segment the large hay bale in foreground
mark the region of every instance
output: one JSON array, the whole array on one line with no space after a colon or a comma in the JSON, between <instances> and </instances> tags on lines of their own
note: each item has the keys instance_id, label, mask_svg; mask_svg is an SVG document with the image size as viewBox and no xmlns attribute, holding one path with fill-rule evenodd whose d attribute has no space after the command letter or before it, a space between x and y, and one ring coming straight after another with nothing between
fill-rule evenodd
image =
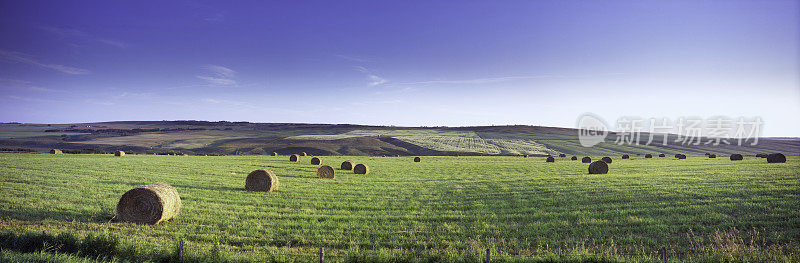
<instances>
[{"instance_id":1,"label":"large hay bale in foreground","mask_svg":"<svg viewBox=\"0 0 800 263\"><path fill-rule=\"evenodd\" d=\"M577 156L572 156L571 159L572 160L574 161L577 160Z\"/></svg>"},{"instance_id":2,"label":"large hay bale in foreground","mask_svg":"<svg viewBox=\"0 0 800 263\"><path fill-rule=\"evenodd\" d=\"M623 159L628 159L631 157L629 155L625 154L620 157Z\"/></svg>"},{"instance_id":3,"label":"large hay bale in foreground","mask_svg":"<svg viewBox=\"0 0 800 263\"><path fill-rule=\"evenodd\" d=\"M125 152L123 151L116 151L114 154L114 156L121 157L121 156L125 156Z\"/></svg>"},{"instance_id":4,"label":"large hay bale in foreground","mask_svg":"<svg viewBox=\"0 0 800 263\"><path fill-rule=\"evenodd\" d=\"M354 173L357 174L368 174L369 172L369 168L367 165L363 164L357 164L353 169Z\"/></svg>"},{"instance_id":5,"label":"large hay bale in foreground","mask_svg":"<svg viewBox=\"0 0 800 263\"><path fill-rule=\"evenodd\" d=\"M141 224L149 224L154 225L173 218L179 214L181 206L181 200L176 189L169 185L164 183L156 183L154 184L140 186L132 189L123 194L118 203L116 209L116 220L123 222L129 222Z\"/></svg>"},{"instance_id":6,"label":"large hay bale in foreground","mask_svg":"<svg viewBox=\"0 0 800 263\"><path fill-rule=\"evenodd\" d=\"M249 191L253 191L272 192L273 190L277 190L279 183L277 177L273 172L269 170L260 169L252 172L247 176L245 184L245 190Z\"/></svg>"},{"instance_id":7,"label":"large hay bale in foreground","mask_svg":"<svg viewBox=\"0 0 800 263\"><path fill-rule=\"evenodd\" d=\"M63 152L59 149L51 149L50 152L50 154L63 154Z\"/></svg>"},{"instance_id":8,"label":"large hay bale in foreground","mask_svg":"<svg viewBox=\"0 0 800 263\"><path fill-rule=\"evenodd\" d=\"M556 160L551 156L549 157L547 157L546 162L553 162Z\"/></svg>"},{"instance_id":9,"label":"large hay bale in foreground","mask_svg":"<svg viewBox=\"0 0 800 263\"><path fill-rule=\"evenodd\" d=\"M739 154L733 154L730 156L730 160L733 161L743 160L743 155Z\"/></svg>"},{"instance_id":10,"label":"large hay bale in foreground","mask_svg":"<svg viewBox=\"0 0 800 263\"><path fill-rule=\"evenodd\" d=\"M607 174L609 170L609 167L607 163L603 161L595 161L589 165L588 170L589 174Z\"/></svg>"},{"instance_id":11,"label":"large hay bale in foreground","mask_svg":"<svg viewBox=\"0 0 800 263\"><path fill-rule=\"evenodd\" d=\"M716 154L710 154L709 153L708 158L716 158L717 157Z\"/></svg>"},{"instance_id":12,"label":"large hay bale in foreground","mask_svg":"<svg viewBox=\"0 0 800 263\"><path fill-rule=\"evenodd\" d=\"M318 178L329 179L334 179L335 175L335 171L334 170L331 166L325 165L323 165L318 169L317 174Z\"/></svg>"},{"instance_id":13,"label":"large hay bale in foreground","mask_svg":"<svg viewBox=\"0 0 800 263\"><path fill-rule=\"evenodd\" d=\"M768 163L785 163L786 161L786 156L781 153L772 153L774 154L769 154L766 158Z\"/></svg>"},{"instance_id":14,"label":"large hay bale in foreground","mask_svg":"<svg viewBox=\"0 0 800 263\"><path fill-rule=\"evenodd\" d=\"M311 160L311 164L314 165L320 165L322 164L322 160L318 157L313 157Z\"/></svg>"},{"instance_id":15,"label":"large hay bale in foreground","mask_svg":"<svg viewBox=\"0 0 800 263\"><path fill-rule=\"evenodd\" d=\"M300 158L300 156L296 154L293 154L291 155L289 160L292 162L299 162Z\"/></svg>"},{"instance_id":16,"label":"large hay bale in foreground","mask_svg":"<svg viewBox=\"0 0 800 263\"><path fill-rule=\"evenodd\" d=\"M652 158L653 157L652 154L647 154L646 153L645 158Z\"/></svg>"},{"instance_id":17,"label":"large hay bale in foreground","mask_svg":"<svg viewBox=\"0 0 800 263\"><path fill-rule=\"evenodd\" d=\"M347 160L343 162L342 163L340 169L345 170L353 170L353 168L355 165L355 163L353 161Z\"/></svg>"},{"instance_id":18,"label":"large hay bale in foreground","mask_svg":"<svg viewBox=\"0 0 800 263\"><path fill-rule=\"evenodd\" d=\"M566 157L566 154L563 154L563 153L559 155L559 157L563 157L561 158Z\"/></svg>"},{"instance_id":19,"label":"large hay bale in foreground","mask_svg":"<svg viewBox=\"0 0 800 263\"><path fill-rule=\"evenodd\" d=\"M609 157L604 157L600 159L602 160L600 161L606 162L604 163L610 164L612 163L612 159Z\"/></svg>"},{"instance_id":20,"label":"large hay bale in foreground","mask_svg":"<svg viewBox=\"0 0 800 263\"><path fill-rule=\"evenodd\" d=\"M421 162L421 158L420 157L416 157L412 160L414 160L414 162Z\"/></svg>"},{"instance_id":21,"label":"large hay bale in foreground","mask_svg":"<svg viewBox=\"0 0 800 263\"><path fill-rule=\"evenodd\" d=\"M659 157L665 157L666 155L662 153L663 154L659 154Z\"/></svg>"},{"instance_id":22,"label":"large hay bale in foreground","mask_svg":"<svg viewBox=\"0 0 800 263\"><path fill-rule=\"evenodd\" d=\"M583 157L582 159L582 163L591 163L591 158L587 156L588 157Z\"/></svg>"}]
</instances>

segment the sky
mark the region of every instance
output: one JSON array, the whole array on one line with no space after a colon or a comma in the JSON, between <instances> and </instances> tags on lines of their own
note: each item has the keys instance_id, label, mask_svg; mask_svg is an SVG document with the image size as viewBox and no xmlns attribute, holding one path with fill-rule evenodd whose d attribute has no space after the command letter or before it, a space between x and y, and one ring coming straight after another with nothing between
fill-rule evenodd
<instances>
[{"instance_id":1,"label":"sky","mask_svg":"<svg viewBox=\"0 0 800 263\"><path fill-rule=\"evenodd\" d=\"M762 118L761 136L800 136L800 2L792 0L748 1L559 1L196 1L0 1L0 122L67 123L130 120L187 120L320 123L419 126L528 125L574 127L582 114L591 113L612 124L623 117L680 119L687 116L706 119L716 116Z\"/></svg>"}]
</instances>

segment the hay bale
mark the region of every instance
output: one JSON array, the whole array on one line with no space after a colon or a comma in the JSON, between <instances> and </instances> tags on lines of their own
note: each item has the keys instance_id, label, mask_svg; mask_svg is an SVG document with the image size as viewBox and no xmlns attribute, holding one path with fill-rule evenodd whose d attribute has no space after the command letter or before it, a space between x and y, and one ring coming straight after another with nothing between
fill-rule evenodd
<instances>
[{"instance_id":1,"label":"hay bale","mask_svg":"<svg viewBox=\"0 0 800 263\"><path fill-rule=\"evenodd\" d=\"M561 158L566 157L566 154L563 154L563 153L559 155L559 157L563 157Z\"/></svg>"},{"instance_id":2,"label":"hay bale","mask_svg":"<svg viewBox=\"0 0 800 263\"><path fill-rule=\"evenodd\" d=\"M709 157L707 158L716 158L717 157L716 154L711 154L707 156Z\"/></svg>"},{"instance_id":3,"label":"hay bale","mask_svg":"<svg viewBox=\"0 0 800 263\"><path fill-rule=\"evenodd\" d=\"M625 154L620 157L623 159L628 159L631 157L629 155Z\"/></svg>"},{"instance_id":4,"label":"hay bale","mask_svg":"<svg viewBox=\"0 0 800 263\"><path fill-rule=\"evenodd\" d=\"M739 154L731 154L730 156L730 160L733 161L743 160L743 155Z\"/></svg>"},{"instance_id":5,"label":"hay bale","mask_svg":"<svg viewBox=\"0 0 800 263\"><path fill-rule=\"evenodd\" d=\"M296 154L293 154L291 155L289 160L292 162L299 162L300 160L300 156Z\"/></svg>"},{"instance_id":6,"label":"hay bale","mask_svg":"<svg viewBox=\"0 0 800 263\"><path fill-rule=\"evenodd\" d=\"M675 154L674 157L676 158L680 158L681 154Z\"/></svg>"},{"instance_id":7,"label":"hay bale","mask_svg":"<svg viewBox=\"0 0 800 263\"><path fill-rule=\"evenodd\" d=\"M607 174L609 169L609 167L607 163L603 161L595 161L589 165L588 170L589 174Z\"/></svg>"},{"instance_id":8,"label":"hay bale","mask_svg":"<svg viewBox=\"0 0 800 263\"><path fill-rule=\"evenodd\" d=\"M659 154L659 157L665 157L666 155L662 153L663 154Z\"/></svg>"},{"instance_id":9,"label":"hay bale","mask_svg":"<svg viewBox=\"0 0 800 263\"><path fill-rule=\"evenodd\" d=\"M121 222L130 222L140 224L149 224L154 225L173 218L179 214L181 205L181 200L176 189L169 185L164 183L155 183L148 185L140 186L132 189L124 193L117 204L116 211L116 219Z\"/></svg>"},{"instance_id":10,"label":"hay bale","mask_svg":"<svg viewBox=\"0 0 800 263\"><path fill-rule=\"evenodd\" d=\"M652 154L647 154L646 153L645 158L652 158L653 157Z\"/></svg>"},{"instance_id":11,"label":"hay bale","mask_svg":"<svg viewBox=\"0 0 800 263\"><path fill-rule=\"evenodd\" d=\"M272 152L272 156L278 156L278 153L276 152Z\"/></svg>"},{"instance_id":12,"label":"hay bale","mask_svg":"<svg viewBox=\"0 0 800 263\"><path fill-rule=\"evenodd\" d=\"M574 161L577 160L577 156L572 156L571 159L572 160Z\"/></svg>"},{"instance_id":13,"label":"hay bale","mask_svg":"<svg viewBox=\"0 0 800 263\"><path fill-rule=\"evenodd\" d=\"M711 154L709 153L705 153L706 156L709 156Z\"/></svg>"},{"instance_id":14,"label":"hay bale","mask_svg":"<svg viewBox=\"0 0 800 263\"><path fill-rule=\"evenodd\" d=\"M369 168L367 165L363 164L357 164L353 169L354 173L357 174L368 174L369 172Z\"/></svg>"},{"instance_id":15,"label":"hay bale","mask_svg":"<svg viewBox=\"0 0 800 263\"><path fill-rule=\"evenodd\" d=\"M452 155L455 157L459 157L459 155L457 154Z\"/></svg>"},{"instance_id":16,"label":"hay bale","mask_svg":"<svg viewBox=\"0 0 800 263\"><path fill-rule=\"evenodd\" d=\"M314 165L321 165L323 163L321 159L318 157L313 157L311 160L311 164Z\"/></svg>"},{"instance_id":17,"label":"hay bale","mask_svg":"<svg viewBox=\"0 0 800 263\"><path fill-rule=\"evenodd\" d=\"M330 166L326 165L323 165L318 169L317 174L318 178L327 179L334 179L335 177L335 173L334 169Z\"/></svg>"},{"instance_id":18,"label":"hay bale","mask_svg":"<svg viewBox=\"0 0 800 263\"><path fill-rule=\"evenodd\" d=\"M553 162L556 160L551 156L549 157L547 157L546 162Z\"/></svg>"},{"instance_id":19,"label":"hay bale","mask_svg":"<svg viewBox=\"0 0 800 263\"><path fill-rule=\"evenodd\" d=\"M600 159L602 160L600 161L606 162L604 163L610 164L612 163L612 159L609 157L604 157Z\"/></svg>"},{"instance_id":20,"label":"hay bale","mask_svg":"<svg viewBox=\"0 0 800 263\"><path fill-rule=\"evenodd\" d=\"M301 151L300 156L308 156L306 152L302 152Z\"/></svg>"},{"instance_id":21,"label":"hay bale","mask_svg":"<svg viewBox=\"0 0 800 263\"><path fill-rule=\"evenodd\" d=\"M591 158L587 156L588 157L583 157L582 159L582 163L591 163Z\"/></svg>"},{"instance_id":22,"label":"hay bale","mask_svg":"<svg viewBox=\"0 0 800 263\"><path fill-rule=\"evenodd\" d=\"M59 149L51 149L50 152L50 154L63 154L63 152Z\"/></svg>"},{"instance_id":23,"label":"hay bale","mask_svg":"<svg viewBox=\"0 0 800 263\"><path fill-rule=\"evenodd\" d=\"M272 192L273 190L277 190L279 183L277 177L273 172L269 170L260 169L252 172L246 177L245 190L250 191Z\"/></svg>"},{"instance_id":24,"label":"hay bale","mask_svg":"<svg viewBox=\"0 0 800 263\"><path fill-rule=\"evenodd\" d=\"M786 156L781 153L772 153L774 154L769 154L766 158L768 163L785 163L786 161Z\"/></svg>"},{"instance_id":25,"label":"hay bale","mask_svg":"<svg viewBox=\"0 0 800 263\"><path fill-rule=\"evenodd\" d=\"M355 163L353 161L347 160L343 162L342 163L340 169L343 170L353 170L353 168L355 165Z\"/></svg>"},{"instance_id":26,"label":"hay bale","mask_svg":"<svg viewBox=\"0 0 800 263\"><path fill-rule=\"evenodd\" d=\"M114 156L121 157L121 156L125 156L125 152L123 151L116 151L114 154Z\"/></svg>"},{"instance_id":27,"label":"hay bale","mask_svg":"<svg viewBox=\"0 0 800 263\"><path fill-rule=\"evenodd\" d=\"M528 158L530 156L526 154L522 156L525 158Z\"/></svg>"},{"instance_id":28,"label":"hay bale","mask_svg":"<svg viewBox=\"0 0 800 263\"><path fill-rule=\"evenodd\" d=\"M421 158L419 157L415 157L414 160L414 162L421 162Z\"/></svg>"},{"instance_id":29,"label":"hay bale","mask_svg":"<svg viewBox=\"0 0 800 263\"><path fill-rule=\"evenodd\" d=\"M687 157L686 155L682 154L676 154L676 158L679 159L686 159Z\"/></svg>"}]
</instances>

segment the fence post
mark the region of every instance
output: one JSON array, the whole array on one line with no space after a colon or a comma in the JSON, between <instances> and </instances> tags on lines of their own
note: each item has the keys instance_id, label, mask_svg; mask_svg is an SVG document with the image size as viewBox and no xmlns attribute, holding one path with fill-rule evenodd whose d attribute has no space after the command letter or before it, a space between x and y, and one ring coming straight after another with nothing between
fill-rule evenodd
<instances>
[{"instance_id":1,"label":"fence post","mask_svg":"<svg viewBox=\"0 0 800 263\"><path fill-rule=\"evenodd\" d=\"M321 247L319 249L319 261L320 263L324 263L324 249L325 248Z\"/></svg>"},{"instance_id":2,"label":"fence post","mask_svg":"<svg viewBox=\"0 0 800 263\"><path fill-rule=\"evenodd\" d=\"M178 245L178 261L182 263L183 261L184 263L183 248L184 244L183 240L179 240Z\"/></svg>"},{"instance_id":3,"label":"fence post","mask_svg":"<svg viewBox=\"0 0 800 263\"><path fill-rule=\"evenodd\" d=\"M486 263L490 263L491 262L491 258L490 249L486 249Z\"/></svg>"},{"instance_id":4,"label":"fence post","mask_svg":"<svg viewBox=\"0 0 800 263\"><path fill-rule=\"evenodd\" d=\"M661 258L662 262L666 263L667 262L666 249L666 248L662 246L661 251L660 250Z\"/></svg>"}]
</instances>

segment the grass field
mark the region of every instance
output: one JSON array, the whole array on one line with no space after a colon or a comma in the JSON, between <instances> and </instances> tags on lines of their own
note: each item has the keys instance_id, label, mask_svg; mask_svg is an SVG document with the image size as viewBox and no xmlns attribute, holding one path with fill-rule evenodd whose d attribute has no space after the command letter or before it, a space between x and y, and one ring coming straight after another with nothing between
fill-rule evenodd
<instances>
[{"instance_id":1,"label":"grass field","mask_svg":"<svg viewBox=\"0 0 800 263\"><path fill-rule=\"evenodd\" d=\"M356 175L339 169L334 180L317 179L309 156L291 164L286 156L161 156L131 155L119 158L108 155L0 154L0 244L3 248L0 261L37 261L42 252L19 251L19 244L33 240L52 240L42 250L56 252L61 261L161 261L173 258L177 240L185 240L185 255L190 261L305 262L315 260L318 247L325 247L327 261L437 261L480 262L484 249L491 249L494 261L656 261L660 247L665 246L672 261L800 261L800 157L789 156L787 163L769 164L762 158L748 157L735 163L724 157L709 160L703 156L690 156L685 160L665 158L623 160L615 157L608 175L587 175L587 164L556 157L556 163L545 163L543 158L499 157L422 157L422 163L413 163L410 157L322 156L322 160L336 169L344 159L370 165L370 175ZM133 187L157 182L172 184L180 193L183 205L179 218L154 226L112 222L116 204L122 194ZM244 177L254 169L272 169L280 179L279 191L271 193L244 192ZM70 237L109 245L101 252L69 252L57 243Z\"/></svg>"}]
</instances>

